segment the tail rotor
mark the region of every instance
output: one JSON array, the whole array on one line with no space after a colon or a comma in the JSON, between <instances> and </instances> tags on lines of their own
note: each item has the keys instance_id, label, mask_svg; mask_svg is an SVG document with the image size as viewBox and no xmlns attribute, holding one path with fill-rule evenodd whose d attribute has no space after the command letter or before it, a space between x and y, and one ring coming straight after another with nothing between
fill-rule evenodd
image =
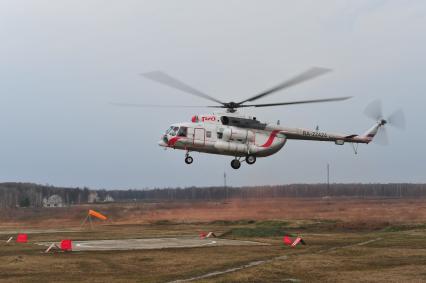
<instances>
[{"instance_id":1,"label":"tail rotor","mask_svg":"<svg viewBox=\"0 0 426 283\"><path fill-rule=\"evenodd\" d=\"M368 105L364 111L364 114L368 117L376 121L377 123L377 134L375 139L377 143L383 145L387 145L389 142L388 134L385 126L388 125L392 126L401 130L405 129L405 116L403 110L399 109L394 112L385 119L383 115L381 101L379 100L375 100Z\"/></svg>"},{"instance_id":2,"label":"tail rotor","mask_svg":"<svg viewBox=\"0 0 426 283\"><path fill-rule=\"evenodd\" d=\"M398 110L394 112L389 116L387 120L389 124L401 130L404 130L406 126L405 117L404 112L401 110L403 109L398 109Z\"/></svg>"}]
</instances>

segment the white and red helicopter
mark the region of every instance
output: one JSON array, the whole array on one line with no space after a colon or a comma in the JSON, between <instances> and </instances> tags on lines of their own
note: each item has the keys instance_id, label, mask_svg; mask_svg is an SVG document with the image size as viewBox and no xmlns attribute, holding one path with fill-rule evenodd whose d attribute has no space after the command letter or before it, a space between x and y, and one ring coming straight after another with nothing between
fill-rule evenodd
<instances>
[{"instance_id":1,"label":"white and red helicopter","mask_svg":"<svg viewBox=\"0 0 426 283\"><path fill-rule=\"evenodd\" d=\"M219 113L197 115L193 116L190 122L175 123L171 125L159 141L159 145L163 147L177 149L186 151L185 158L186 164L190 164L194 161L189 152L198 152L231 156L235 157L231 162L231 168L239 169L243 160L248 164L255 164L257 157L267 157L280 151L289 139L333 142L338 145L346 143L358 144L362 143L367 144L371 142L380 129L390 122L399 128L404 126L404 118L401 109L385 120L381 114L380 101L370 104L365 113L370 117L375 119L376 123L363 134L340 134L306 129L281 126L279 123L263 123L255 117L247 116L238 113L236 109L250 107L265 107L338 101L349 99L351 97L343 97L275 103L257 104L247 104L276 92L322 75L330 71L329 69L314 67L276 86L240 102L223 102L200 91L162 72L158 71L143 74L146 78L184 92L207 99L220 105L202 106L210 108L221 108L227 110ZM125 104L133 106L149 106L147 105ZM195 106L176 106L180 107L197 107Z\"/></svg>"}]
</instances>

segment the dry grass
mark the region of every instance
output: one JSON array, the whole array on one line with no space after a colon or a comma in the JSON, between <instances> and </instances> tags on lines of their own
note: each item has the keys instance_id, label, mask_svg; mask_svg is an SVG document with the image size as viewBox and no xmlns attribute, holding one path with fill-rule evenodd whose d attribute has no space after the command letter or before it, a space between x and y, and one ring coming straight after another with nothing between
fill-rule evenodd
<instances>
[{"instance_id":1,"label":"dry grass","mask_svg":"<svg viewBox=\"0 0 426 283\"><path fill-rule=\"evenodd\" d=\"M254 260L274 256L278 252L270 247L248 247L244 249L233 247L222 247L219 257L217 248L203 248L131 251L99 252L85 252L61 254L42 254L34 247L15 247L0 256L1 260L4 264L0 268L0 280L6 282L33 282L38 279L50 282L67 281L116 282L132 281L156 282L188 277L215 269L219 270L233 264L238 265ZM16 254L21 254L19 260Z\"/></svg>"},{"instance_id":2,"label":"dry grass","mask_svg":"<svg viewBox=\"0 0 426 283\"><path fill-rule=\"evenodd\" d=\"M335 234L319 243L312 237L308 242L316 246L306 250L290 254L285 260L276 260L271 263L241 271L198 281L202 282L284 282L294 280L298 280L302 282L426 282L426 242L423 238L419 245L419 241L411 242L410 237L406 238L397 234L391 235L394 241L398 240L406 244L402 247L393 247L392 242L388 242L386 235L370 233L362 236L354 234ZM380 235L383 240L362 246L356 244L375 237ZM423 237L426 234L423 230Z\"/></svg>"},{"instance_id":3,"label":"dry grass","mask_svg":"<svg viewBox=\"0 0 426 283\"><path fill-rule=\"evenodd\" d=\"M162 220L166 220L180 223L201 222L208 222L218 220L231 220L250 219L257 220L280 219L300 219L339 220L343 222L357 223L361 225L379 224L418 223L426 220L426 206L424 200L404 199L309 199L277 198L275 199L255 199L241 200L237 199L226 202L178 202L156 203L124 203L88 205L82 205L65 208L41 209L26 209L12 210L0 213L0 219L5 226L25 225L35 227L39 226L46 227L61 227L73 225L79 225L90 207L109 215L109 224L136 224L151 223Z\"/></svg>"}]
</instances>

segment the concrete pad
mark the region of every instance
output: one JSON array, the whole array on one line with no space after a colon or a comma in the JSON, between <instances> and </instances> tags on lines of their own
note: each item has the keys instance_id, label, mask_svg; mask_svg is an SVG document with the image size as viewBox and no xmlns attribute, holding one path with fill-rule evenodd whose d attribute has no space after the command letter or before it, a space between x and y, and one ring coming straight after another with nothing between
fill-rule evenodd
<instances>
[{"instance_id":1,"label":"concrete pad","mask_svg":"<svg viewBox=\"0 0 426 283\"><path fill-rule=\"evenodd\" d=\"M216 238L212 239L200 239L196 237L184 237L180 238L159 238L137 239L127 239L103 240L73 241L73 251L95 251L118 250L128 250L151 249L178 248L207 247L205 246L239 246L262 245L266 245L268 244L258 242L221 239ZM51 245L53 242L42 242L36 244L47 246Z\"/></svg>"}]
</instances>

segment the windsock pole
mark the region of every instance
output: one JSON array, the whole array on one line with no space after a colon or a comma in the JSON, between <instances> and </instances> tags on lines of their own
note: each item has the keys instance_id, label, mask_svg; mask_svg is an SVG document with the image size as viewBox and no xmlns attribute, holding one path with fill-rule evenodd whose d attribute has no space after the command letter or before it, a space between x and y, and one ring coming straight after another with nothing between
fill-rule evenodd
<instances>
[{"instance_id":1,"label":"windsock pole","mask_svg":"<svg viewBox=\"0 0 426 283\"><path fill-rule=\"evenodd\" d=\"M93 230L92 220L90 214L87 214L85 218L80 226L81 229L86 223L88 219L89 220L90 226L90 230Z\"/></svg>"},{"instance_id":2,"label":"windsock pole","mask_svg":"<svg viewBox=\"0 0 426 283\"><path fill-rule=\"evenodd\" d=\"M90 225L90 230L93 230L92 219L90 214L89 213L88 217Z\"/></svg>"},{"instance_id":3,"label":"windsock pole","mask_svg":"<svg viewBox=\"0 0 426 283\"><path fill-rule=\"evenodd\" d=\"M80 226L81 229L85 224L87 220L87 218L90 216L88 215L87 214Z\"/></svg>"}]
</instances>

